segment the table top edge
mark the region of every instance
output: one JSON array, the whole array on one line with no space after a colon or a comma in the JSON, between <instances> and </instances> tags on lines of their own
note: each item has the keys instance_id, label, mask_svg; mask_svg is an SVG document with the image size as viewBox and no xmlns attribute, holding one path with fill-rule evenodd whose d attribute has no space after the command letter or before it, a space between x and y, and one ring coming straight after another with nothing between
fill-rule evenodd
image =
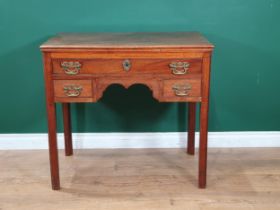
<instances>
[{"instance_id":1,"label":"table top edge","mask_svg":"<svg viewBox=\"0 0 280 210\"><path fill-rule=\"evenodd\" d=\"M115 33L101 33L60 33L52 37L39 46L42 51L46 49L113 49L142 49L140 48L149 49L160 48L165 49L178 48L182 49L183 48L187 49L191 48L200 49L211 49L215 46L207 40L201 33L197 32L137 32ZM132 40L126 42L125 38ZM91 44L91 38L95 39ZM148 41L144 39L151 39ZM177 42L177 36L179 40ZM162 39L163 41L159 40Z\"/></svg>"}]
</instances>

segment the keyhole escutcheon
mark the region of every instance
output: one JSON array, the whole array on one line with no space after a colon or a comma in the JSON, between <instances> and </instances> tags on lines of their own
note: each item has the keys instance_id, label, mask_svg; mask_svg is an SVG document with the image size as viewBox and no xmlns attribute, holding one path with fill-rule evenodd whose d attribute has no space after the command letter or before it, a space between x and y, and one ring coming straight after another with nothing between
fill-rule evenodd
<instances>
[{"instance_id":1,"label":"keyhole escutcheon","mask_svg":"<svg viewBox=\"0 0 280 210\"><path fill-rule=\"evenodd\" d=\"M131 68L131 63L129 59L125 59L123 62L123 67L125 71L129 71Z\"/></svg>"}]
</instances>

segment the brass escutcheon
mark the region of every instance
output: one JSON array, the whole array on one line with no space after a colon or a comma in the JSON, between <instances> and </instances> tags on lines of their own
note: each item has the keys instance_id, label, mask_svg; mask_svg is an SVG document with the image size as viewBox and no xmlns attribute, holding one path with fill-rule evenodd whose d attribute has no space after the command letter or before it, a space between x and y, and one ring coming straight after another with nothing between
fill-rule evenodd
<instances>
[{"instance_id":1,"label":"brass escutcheon","mask_svg":"<svg viewBox=\"0 0 280 210\"><path fill-rule=\"evenodd\" d=\"M188 96L190 89L191 91L192 86L188 83L184 84L174 84L172 87L173 90L175 95L178 96Z\"/></svg>"},{"instance_id":2,"label":"brass escutcheon","mask_svg":"<svg viewBox=\"0 0 280 210\"><path fill-rule=\"evenodd\" d=\"M189 68L190 64L189 62L173 62L169 64L169 66L173 74L178 75L182 75L186 74Z\"/></svg>"},{"instance_id":3,"label":"brass escutcheon","mask_svg":"<svg viewBox=\"0 0 280 210\"><path fill-rule=\"evenodd\" d=\"M128 72L131 68L131 63L129 59L125 59L123 62L123 66L124 70Z\"/></svg>"},{"instance_id":4,"label":"brass escutcheon","mask_svg":"<svg viewBox=\"0 0 280 210\"><path fill-rule=\"evenodd\" d=\"M64 86L64 89L63 87L65 95L69 97L78 97L81 93L83 88L81 87L83 86L70 85L66 85L68 86Z\"/></svg>"},{"instance_id":5,"label":"brass escutcheon","mask_svg":"<svg viewBox=\"0 0 280 210\"><path fill-rule=\"evenodd\" d=\"M78 74L81 68L82 64L80 62L76 61L63 61L65 62L61 62L61 66L66 74L70 75L74 75Z\"/></svg>"}]
</instances>

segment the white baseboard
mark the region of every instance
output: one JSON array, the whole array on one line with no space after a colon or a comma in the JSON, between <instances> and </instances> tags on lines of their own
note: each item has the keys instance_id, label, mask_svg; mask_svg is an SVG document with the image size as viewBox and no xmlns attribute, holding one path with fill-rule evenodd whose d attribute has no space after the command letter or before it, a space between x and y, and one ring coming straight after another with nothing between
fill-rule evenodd
<instances>
[{"instance_id":1,"label":"white baseboard","mask_svg":"<svg viewBox=\"0 0 280 210\"><path fill-rule=\"evenodd\" d=\"M182 148L186 147L187 137L187 133L183 132L164 132L160 133L73 133L73 144L75 149L100 148L104 149L121 148ZM209 132L209 147L221 147L219 148L228 147L232 148L239 147L280 147L280 132ZM0 150L39 149L47 149L48 147L47 134L0 134ZM58 145L60 149L64 148L63 139L63 135L58 133ZM199 134L196 133L196 148L198 145Z\"/></svg>"}]
</instances>

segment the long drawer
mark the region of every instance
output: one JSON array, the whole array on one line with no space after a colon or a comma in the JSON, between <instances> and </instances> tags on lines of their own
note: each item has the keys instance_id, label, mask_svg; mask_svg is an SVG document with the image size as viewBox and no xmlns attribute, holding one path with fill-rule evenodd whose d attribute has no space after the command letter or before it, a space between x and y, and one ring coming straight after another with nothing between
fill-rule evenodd
<instances>
[{"instance_id":1,"label":"long drawer","mask_svg":"<svg viewBox=\"0 0 280 210\"><path fill-rule=\"evenodd\" d=\"M197 74L201 73L201 69L202 63L200 59L56 59L52 61L53 69L53 74L71 75L94 74L119 74L123 75L136 74L158 74L171 75L175 76L182 77L189 74Z\"/></svg>"}]
</instances>

